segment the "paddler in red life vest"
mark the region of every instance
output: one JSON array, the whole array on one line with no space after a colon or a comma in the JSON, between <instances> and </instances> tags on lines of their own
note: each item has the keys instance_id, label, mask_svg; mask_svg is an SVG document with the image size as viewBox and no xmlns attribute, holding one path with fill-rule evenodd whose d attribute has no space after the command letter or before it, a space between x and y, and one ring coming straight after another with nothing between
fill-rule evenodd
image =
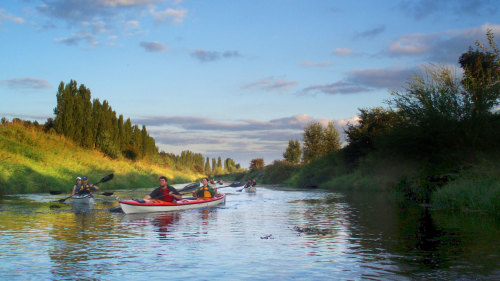
<instances>
[{"instance_id":1,"label":"paddler in red life vest","mask_svg":"<svg viewBox=\"0 0 500 281\"><path fill-rule=\"evenodd\" d=\"M165 176L161 176L159 179L160 186L152 191L149 195L147 195L142 199L146 200L157 199L168 202L171 202L175 200L182 200L182 196L174 187L170 186L168 186L168 180Z\"/></svg>"},{"instance_id":2,"label":"paddler in red life vest","mask_svg":"<svg viewBox=\"0 0 500 281\"><path fill-rule=\"evenodd\" d=\"M212 198L216 196L217 194L217 190L213 188L208 185L208 178L203 178L202 182L203 186L199 187L197 190L193 191L193 196L200 198Z\"/></svg>"}]
</instances>

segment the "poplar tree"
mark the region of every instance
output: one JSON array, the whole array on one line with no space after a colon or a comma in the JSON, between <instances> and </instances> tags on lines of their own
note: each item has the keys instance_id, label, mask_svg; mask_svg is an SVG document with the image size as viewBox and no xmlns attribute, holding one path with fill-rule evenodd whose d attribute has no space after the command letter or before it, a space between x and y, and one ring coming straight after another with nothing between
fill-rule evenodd
<instances>
[{"instance_id":1,"label":"poplar tree","mask_svg":"<svg viewBox=\"0 0 500 281\"><path fill-rule=\"evenodd\" d=\"M288 146L283 154L284 159L289 162L292 163L297 164L301 161L300 160L302 153L301 146L299 140L295 139L296 140L289 140L289 142Z\"/></svg>"},{"instance_id":2,"label":"poplar tree","mask_svg":"<svg viewBox=\"0 0 500 281\"><path fill-rule=\"evenodd\" d=\"M211 173L212 172L210 166L210 161L209 157L206 157L205 166L205 174L207 174L207 175Z\"/></svg>"},{"instance_id":3,"label":"poplar tree","mask_svg":"<svg viewBox=\"0 0 500 281\"><path fill-rule=\"evenodd\" d=\"M324 130L323 141L323 152L324 154L337 151L341 149L340 135L338 131L335 126L333 121L329 121L327 126Z\"/></svg>"},{"instance_id":4,"label":"poplar tree","mask_svg":"<svg viewBox=\"0 0 500 281\"><path fill-rule=\"evenodd\" d=\"M322 155L323 149L324 148L323 143L323 129L322 125L318 122L312 122L304 128L303 139L304 143L303 150L303 161L308 162Z\"/></svg>"}]
</instances>

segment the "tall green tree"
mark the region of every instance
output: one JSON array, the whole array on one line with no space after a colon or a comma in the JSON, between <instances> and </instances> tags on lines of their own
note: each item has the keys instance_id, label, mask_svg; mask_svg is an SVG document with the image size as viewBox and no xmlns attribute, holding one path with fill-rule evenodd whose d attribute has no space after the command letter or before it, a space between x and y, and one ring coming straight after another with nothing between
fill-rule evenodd
<instances>
[{"instance_id":1,"label":"tall green tree","mask_svg":"<svg viewBox=\"0 0 500 281\"><path fill-rule=\"evenodd\" d=\"M263 158L256 158L251 160L250 165L249 167L250 171L255 171L255 170L264 168L265 165L264 160Z\"/></svg>"},{"instance_id":2,"label":"tall green tree","mask_svg":"<svg viewBox=\"0 0 500 281\"><path fill-rule=\"evenodd\" d=\"M209 157L206 157L205 166L205 174L207 174L208 175L212 173L212 170L210 166L210 161Z\"/></svg>"},{"instance_id":3,"label":"tall green tree","mask_svg":"<svg viewBox=\"0 0 500 281\"><path fill-rule=\"evenodd\" d=\"M294 139L296 140L290 140L285 152L283 154L284 159L289 162L291 163L298 164L300 161L302 153L302 151L300 143L298 139Z\"/></svg>"},{"instance_id":4,"label":"tall green tree","mask_svg":"<svg viewBox=\"0 0 500 281\"><path fill-rule=\"evenodd\" d=\"M341 149L340 135L333 121L329 121L327 126L324 130L323 141L323 152L324 154L337 151Z\"/></svg>"},{"instance_id":5,"label":"tall green tree","mask_svg":"<svg viewBox=\"0 0 500 281\"><path fill-rule=\"evenodd\" d=\"M324 138L323 137L324 134L322 125L318 122L312 122L304 128L303 139L304 144L303 147L303 161L307 163L308 162L322 155L324 147L323 142Z\"/></svg>"},{"instance_id":6,"label":"tall green tree","mask_svg":"<svg viewBox=\"0 0 500 281\"><path fill-rule=\"evenodd\" d=\"M499 51L496 45L493 34L491 29L488 29L486 34L489 44L488 48L478 41L476 41L476 47L475 51L471 46L468 51L460 56L459 63L464 71L464 76L462 83L473 106L472 111L473 116L484 115L488 115L493 106L498 105L498 101L500 94L500 62Z\"/></svg>"},{"instance_id":7,"label":"tall green tree","mask_svg":"<svg viewBox=\"0 0 500 281\"><path fill-rule=\"evenodd\" d=\"M223 170L222 161L221 157L219 156L217 160L217 168L221 170Z\"/></svg>"}]
</instances>

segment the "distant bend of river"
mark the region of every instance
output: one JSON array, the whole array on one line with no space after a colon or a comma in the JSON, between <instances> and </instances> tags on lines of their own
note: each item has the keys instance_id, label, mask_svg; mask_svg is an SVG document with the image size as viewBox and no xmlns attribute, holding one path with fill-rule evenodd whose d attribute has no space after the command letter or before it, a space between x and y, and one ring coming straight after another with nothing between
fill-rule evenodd
<instances>
[{"instance_id":1,"label":"distant bend of river","mask_svg":"<svg viewBox=\"0 0 500 281\"><path fill-rule=\"evenodd\" d=\"M492 218L475 214L468 216L451 214L443 211L432 211L417 206L402 209L385 193L366 192L348 193L336 193L318 190L296 190L259 186L256 195L238 191L239 187L219 189L227 194L226 204L218 207L173 212L129 215L109 212L110 208L118 205L117 199L141 198L152 189L116 190L113 196L99 196L92 210L74 210L70 204L53 202L68 195L35 194L0 197L0 248L1 253L0 277L12 280L185 280L353 280L364 279L387 280L500 280L500 222Z\"/></svg>"}]
</instances>

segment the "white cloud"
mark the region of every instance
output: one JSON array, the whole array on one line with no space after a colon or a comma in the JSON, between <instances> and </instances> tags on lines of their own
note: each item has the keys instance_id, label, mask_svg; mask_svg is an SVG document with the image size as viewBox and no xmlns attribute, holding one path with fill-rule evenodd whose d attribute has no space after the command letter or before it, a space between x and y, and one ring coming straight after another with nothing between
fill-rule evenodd
<instances>
[{"instance_id":1,"label":"white cloud","mask_svg":"<svg viewBox=\"0 0 500 281\"><path fill-rule=\"evenodd\" d=\"M394 89L403 86L410 76L419 70L416 68L389 67L391 68L380 69L382 68L367 69L353 70L348 73L347 80L351 83L377 89Z\"/></svg>"},{"instance_id":2,"label":"white cloud","mask_svg":"<svg viewBox=\"0 0 500 281\"><path fill-rule=\"evenodd\" d=\"M157 0L101 0L104 5L107 6L113 7L120 6L133 6L149 4L157 2L161 2Z\"/></svg>"},{"instance_id":3,"label":"white cloud","mask_svg":"<svg viewBox=\"0 0 500 281\"><path fill-rule=\"evenodd\" d=\"M333 53L334 55L341 56L349 56L354 55L354 53L351 49L347 48L336 48Z\"/></svg>"},{"instance_id":4,"label":"white cloud","mask_svg":"<svg viewBox=\"0 0 500 281\"><path fill-rule=\"evenodd\" d=\"M301 66L312 67L324 67L332 65L332 63L330 62L317 62L307 61L303 61L299 63Z\"/></svg>"},{"instance_id":5,"label":"white cloud","mask_svg":"<svg viewBox=\"0 0 500 281\"><path fill-rule=\"evenodd\" d=\"M54 42L58 43L62 43L68 45L78 45L78 43L82 42L82 41L87 43L92 46L95 46L99 44L99 43L95 38L93 34L83 32L85 33L74 34L68 37L62 38L56 38L55 37Z\"/></svg>"},{"instance_id":6,"label":"white cloud","mask_svg":"<svg viewBox=\"0 0 500 281\"><path fill-rule=\"evenodd\" d=\"M241 56L238 51L225 51L221 53L222 52L214 51L209 51L201 49L197 49L191 53L191 56L197 59L201 62L210 62L219 60L224 58L228 58L239 57Z\"/></svg>"},{"instance_id":7,"label":"white cloud","mask_svg":"<svg viewBox=\"0 0 500 281\"><path fill-rule=\"evenodd\" d=\"M205 118L186 116L149 116L133 120L133 123L146 125L151 136L155 138L156 143L162 150L178 154L189 145L189 150L200 153L209 157L229 157L246 167L252 158L264 158L266 163L270 163L274 160L282 159L282 155L290 139L302 139L303 129L311 122L316 121L325 126L330 120L326 118L315 118L307 114L298 114L291 116L262 121L250 119L227 121L221 121ZM355 124L357 117L333 121L341 136L341 140L344 141L344 130L348 123Z\"/></svg>"},{"instance_id":8,"label":"white cloud","mask_svg":"<svg viewBox=\"0 0 500 281\"><path fill-rule=\"evenodd\" d=\"M1 84L7 85L8 87L16 89L19 88L24 88L39 89L50 88L50 84L45 79L35 78L27 77L29 78L16 78L2 81Z\"/></svg>"},{"instance_id":9,"label":"white cloud","mask_svg":"<svg viewBox=\"0 0 500 281\"><path fill-rule=\"evenodd\" d=\"M486 42L486 30L491 29L494 34L500 34L500 25L485 24L479 27L459 30L450 30L439 32L425 34L421 33L409 34L402 35L389 45L383 54L393 57L414 56L422 56L423 59L429 62L442 63L452 63L456 64L461 54L466 52L470 46L475 47L475 42L478 40L482 42Z\"/></svg>"},{"instance_id":10,"label":"white cloud","mask_svg":"<svg viewBox=\"0 0 500 281\"><path fill-rule=\"evenodd\" d=\"M319 84L310 86L303 89L302 92L306 94L318 92L331 95L336 94L351 94L356 93L367 92L371 90L368 88L351 83L343 81L339 81L334 83L328 84Z\"/></svg>"},{"instance_id":11,"label":"white cloud","mask_svg":"<svg viewBox=\"0 0 500 281\"><path fill-rule=\"evenodd\" d=\"M187 10L183 9L175 9L169 8L165 10L158 12L154 10L150 11L154 18L156 23L159 24L165 22L175 23L178 24L183 23L184 19L185 18L187 14Z\"/></svg>"},{"instance_id":12,"label":"white cloud","mask_svg":"<svg viewBox=\"0 0 500 281\"><path fill-rule=\"evenodd\" d=\"M22 24L26 22L25 21L23 18L12 15L13 14L6 13L4 9L0 8L0 24L4 22L13 22L18 24Z\"/></svg>"},{"instance_id":13,"label":"white cloud","mask_svg":"<svg viewBox=\"0 0 500 281\"><path fill-rule=\"evenodd\" d=\"M146 51L151 52L162 52L168 50L168 47L156 41L152 42L146 42L142 41L144 42L140 42L140 46L144 48Z\"/></svg>"},{"instance_id":14,"label":"white cloud","mask_svg":"<svg viewBox=\"0 0 500 281\"><path fill-rule=\"evenodd\" d=\"M385 25L380 25L372 29L357 33L354 37L357 38L372 38L384 32L386 28L385 29Z\"/></svg>"},{"instance_id":15,"label":"white cloud","mask_svg":"<svg viewBox=\"0 0 500 281\"><path fill-rule=\"evenodd\" d=\"M442 0L438 1L432 0L421 0L417 1L413 0L400 1L399 8L414 18L418 20L430 17L438 17L442 12L453 13L459 19L464 20L462 19L470 16L479 17L482 15L492 15L496 13L498 9L498 4L497 0Z\"/></svg>"},{"instance_id":16,"label":"white cloud","mask_svg":"<svg viewBox=\"0 0 500 281\"><path fill-rule=\"evenodd\" d=\"M298 82L294 81L278 80L272 77L264 79L261 80L246 84L241 87L242 89L246 89L257 88L266 91L286 91L290 90L290 88L296 85L298 85Z\"/></svg>"}]
</instances>

